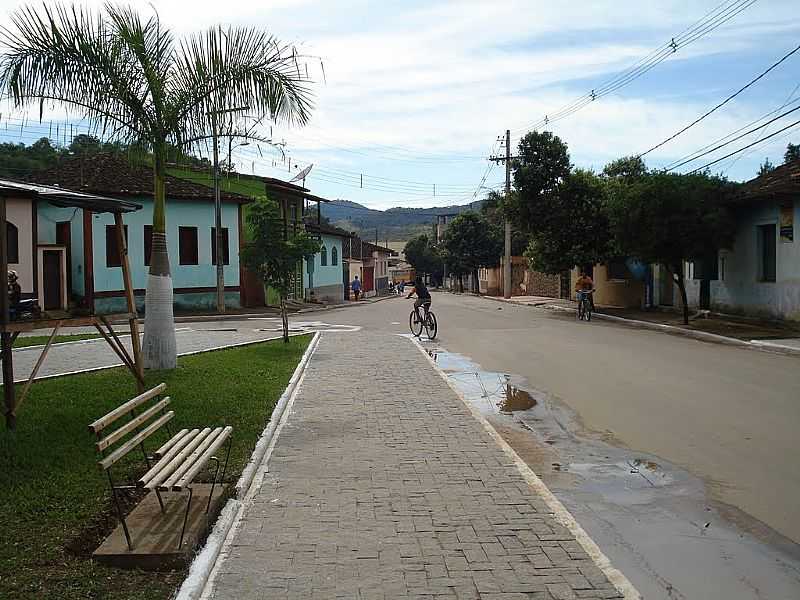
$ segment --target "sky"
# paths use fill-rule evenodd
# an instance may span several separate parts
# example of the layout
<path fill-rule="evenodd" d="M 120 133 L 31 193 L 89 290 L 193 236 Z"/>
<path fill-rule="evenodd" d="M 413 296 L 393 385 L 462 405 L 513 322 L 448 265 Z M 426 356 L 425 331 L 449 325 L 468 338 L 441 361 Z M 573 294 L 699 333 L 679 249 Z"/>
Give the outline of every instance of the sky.
<path fill-rule="evenodd" d="M 471 202 L 504 185 L 504 167 L 486 160 L 491 154 L 506 152 L 495 142 L 510 128 L 513 148 L 534 123 L 566 141 L 574 166 L 599 171 L 612 159 L 645 151 L 693 121 L 800 44 L 800 15 L 795 0 L 757 0 L 725 23 L 677 49 L 646 73 L 568 116 L 542 125 L 541 120 L 607 83 L 674 39 L 685 40 L 688 29 L 721 5 L 734 7 L 743 0 L 638 0 L 506 1 L 400 2 L 281 0 L 250 2 L 136 0 L 129 3 L 146 15 L 155 9 L 178 38 L 218 24 L 263 28 L 285 42 L 295 44 L 313 81 L 314 109 L 309 123 L 301 128 L 272 124 L 272 140 L 285 142 L 286 160 L 277 148 L 253 144 L 232 150 L 238 171 L 288 179 L 313 163 L 304 184 L 317 196 L 352 200 L 373 208 L 446 206 Z M 704 147 L 773 112 L 772 117 L 800 105 L 800 50 L 746 91 L 679 137 L 645 156 L 648 167 L 664 168 Z M 766 157 L 780 164 L 787 142 L 800 143 L 800 126 L 796 126 L 710 168 L 738 182 L 753 178 Z M 0 120 L 0 140 L 29 142 L 50 133 L 46 119 L 64 118 L 57 108 L 40 124 L 33 119 L 20 130 L 19 117 L 5 105 Z M 800 120 L 799 111 L 676 170 L 687 172 Z M 1 24 L 21 2 L 0 0 Z M 103 2 L 89 1 L 84 4 L 98 8 Z"/>

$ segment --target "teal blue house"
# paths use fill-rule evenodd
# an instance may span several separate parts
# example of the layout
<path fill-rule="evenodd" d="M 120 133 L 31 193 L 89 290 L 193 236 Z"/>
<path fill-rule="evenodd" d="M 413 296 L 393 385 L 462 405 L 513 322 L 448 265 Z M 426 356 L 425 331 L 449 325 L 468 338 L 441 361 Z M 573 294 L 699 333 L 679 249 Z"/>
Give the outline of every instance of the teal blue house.
<path fill-rule="evenodd" d="M 87 210 L 62 208 L 40 203 L 35 220 L 39 241 L 66 249 L 68 295 L 74 304 L 94 309 L 98 313 L 126 312 L 120 260 L 112 214 L 94 214 Z M 168 247 L 174 290 L 174 304 L 177 309 L 216 309 L 216 288 L 214 198 L 212 188 L 168 175 L 166 185 L 166 215 Z M 102 155 L 88 159 L 72 158 L 61 162 L 57 168 L 34 175 L 35 182 L 137 202 L 143 209 L 125 215 L 124 219 L 133 282 L 138 308 L 144 309 L 144 296 L 147 279 L 153 205 L 153 172 L 148 166 L 132 166 L 123 156 Z M 222 230 L 226 306 L 237 307 L 242 305 L 240 282 L 242 275 L 239 259 L 243 226 L 242 206 L 251 198 L 224 192 L 222 196 Z"/>
<path fill-rule="evenodd" d="M 345 284 L 348 278 L 346 271 L 346 264 L 343 259 L 343 243 L 351 237 L 351 233 L 329 225 L 306 223 L 306 229 L 309 234 L 318 238 L 321 244 L 320 251 L 306 261 L 304 272 L 304 286 L 308 298 L 328 304 L 338 304 L 344 302 L 345 296 Z"/>

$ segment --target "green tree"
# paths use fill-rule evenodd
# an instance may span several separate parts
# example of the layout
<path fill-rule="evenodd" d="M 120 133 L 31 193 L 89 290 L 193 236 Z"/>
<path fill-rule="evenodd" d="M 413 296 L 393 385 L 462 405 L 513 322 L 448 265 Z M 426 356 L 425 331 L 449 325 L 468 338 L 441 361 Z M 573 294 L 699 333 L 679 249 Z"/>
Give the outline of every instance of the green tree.
<path fill-rule="evenodd" d="M 646 175 L 648 170 L 642 158 L 638 156 L 633 155 L 619 158 L 607 164 L 603 170 L 603 175 L 610 178 L 622 178 L 626 180 L 634 179 Z"/>
<path fill-rule="evenodd" d="M 443 264 L 442 259 L 436 247 L 431 243 L 431 239 L 425 234 L 421 234 L 407 241 L 404 247 L 404 254 L 406 259 L 419 275 L 426 274 L 433 276 L 436 279 L 440 279 L 443 271 Z"/>
<path fill-rule="evenodd" d="M 775 167 L 767 157 L 764 162 L 760 167 L 758 172 L 758 176 L 762 176 L 768 174 L 773 171 L 774 171 Z"/>
<path fill-rule="evenodd" d="M 586 265 L 604 262 L 612 253 L 612 238 L 606 208 L 609 184 L 591 171 L 577 170 L 565 177 L 554 191 L 543 196 L 540 200 L 540 207 L 543 213 L 535 230 L 532 234 L 530 243 L 525 253 L 533 269 L 547 273 L 556 274 L 578 265 Z"/>
<path fill-rule="evenodd" d="M 784 155 L 784 164 L 787 164 L 791 162 L 796 160 L 800 160 L 800 144 L 794 144 L 790 143 L 787 145 L 787 149 Z"/>
<path fill-rule="evenodd" d="M 636 180 L 611 186 L 608 201 L 610 223 L 616 246 L 621 254 L 639 259 L 646 263 L 660 263 L 668 270 L 681 294 L 684 324 L 688 324 L 688 309 L 683 266 L 687 260 L 714 257 L 719 249 L 729 247 L 734 241 L 734 220 L 729 200 L 737 187 L 726 180 L 706 174 L 685 175 L 664 173 L 651 173 Z"/>
<path fill-rule="evenodd" d="M 474 272 L 477 282 L 477 268 L 496 265 L 503 252 L 504 241 L 501 232 L 491 226 L 479 213 L 469 211 L 460 214 L 451 221 L 445 231 L 441 244 L 443 257 L 452 273 L 459 277 L 460 286 L 463 292 L 463 275 Z"/>
<path fill-rule="evenodd" d="M 305 123 L 310 112 L 310 97 L 305 78 L 297 66 L 294 47 L 282 45 L 267 33 L 244 27 L 213 28 L 176 44 L 172 32 L 163 26 L 156 14 L 144 21 L 133 9 L 106 4 L 99 14 L 78 6 L 61 5 L 21 8 L 10 15 L 10 25 L 0 30 L 0 42 L 6 49 L 0 61 L 0 89 L 12 99 L 16 107 L 36 105 L 41 113 L 47 105 L 64 105 L 77 110 L 98 130 L 115 132 L 120 141 L 143 148 L 152 154 L 154 179 L 154 199 L 151 261 L 146 293 L 146 315 L 143 354 L 147 368 L 175 368 L 176 352 L 172 301 L 173 289 L 166 241 L 165 200 L 166 161 L 170 145 L 182 149 L 196 148 L 208 137 L 214 122 L 223 109 L 229 126 L 240 125 L 246 114 L 266 115 L 274 119 Z"/>
<path fill-rule="evenodd" d="M 492 191 L 483 201 L 480 207 L 480 214 L 486 221 L 489 227 L 493 229 L 493 235 L 499 235 L 502 239 L 504 234 L 505 218 L 508 211 L 513 223 L 514 216 L 515 196 L 515 192 L 512 192 L 512 196 L 510 201 L 506 203 L 504 195 L 494 191 Z M 519 228 L 512 228 L 511 251 L 512 256 L 522 256 L 530 242 L 530 233 Z"/>
<path fill-rule="evenodd" d="M 283 336 L 285 343 L 289 342 L 286 300 L 293 287 L 298 264 L 321 250 L 321 244 L 308 236 L 301 227 L 296 231 L 285 228 L 278 204 L 268 198 L 261 198 L 248 207 L 247 219 L 250 235 L 243 248 L 241 256 L 243 264 L 251 271 L 259 275 L 265 285 L 271 287 L 277 291 L 280 297 L 280 304 L 283 327 Z"/>
<path fill-rule="evenodd" d="M 525 135 L 518 144 L 518 159 L 514 161 L 513 168 L 514 187 L 517 193 L 511 198 L 507 209 L 518 226 L 534 233 L 549 215 L 545 200 L 548 196 L 552 196 L 562 181 L 569 175 L 571 167 L 567 145 L 558 137 L 549 132 L 534 132 Z"/>

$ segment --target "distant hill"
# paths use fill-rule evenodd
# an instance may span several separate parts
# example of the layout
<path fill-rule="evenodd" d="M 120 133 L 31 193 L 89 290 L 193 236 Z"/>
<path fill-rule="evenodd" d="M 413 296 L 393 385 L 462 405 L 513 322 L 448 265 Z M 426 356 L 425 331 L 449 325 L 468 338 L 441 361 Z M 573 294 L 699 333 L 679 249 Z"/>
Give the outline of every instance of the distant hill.
<path fill-rule="evenodd" d="M 377 227 L 379 240 L 390 240 L 403 241 L 421 233 L 431 233 L 437 215 L 455 214 L 480 208 L 480 201 L 465 205 L 458 205 L 443 207 L 421 208 L 394 207 L 383 211 L 369 208 L 355 202 L 344 200 L 335 200 L 322 206 L 322 214 L 337 226 L 357 233 L 367 239 L 374 239 Z"/>

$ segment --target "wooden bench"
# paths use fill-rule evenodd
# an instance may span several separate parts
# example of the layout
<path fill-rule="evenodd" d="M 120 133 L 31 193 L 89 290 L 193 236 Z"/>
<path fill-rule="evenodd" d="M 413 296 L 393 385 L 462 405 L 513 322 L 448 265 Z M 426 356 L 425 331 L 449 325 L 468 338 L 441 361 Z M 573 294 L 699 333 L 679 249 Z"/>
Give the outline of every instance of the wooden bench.
<path fill-rule="evenodd" d="M 182 545 L 192 500 L 192 483 L 208 463 L 214 462 L 216 467 L 206 511 L 210 508 L 214 486 L 224 481 L 232 440 L 232 427 L 210 427 L 190 429 L 182 429 L 173 435 L 169 423 L 174 416 L 174 411 L 167 409 L 171 401 L 170 397 L 161 397 L 166 390 L 166 384 L 162 383 L 130 400 L 89 425 L 89 429 L 97 438 L 96 447 L 102 458 L 97 462 L 107 476 L 118 515 L 121 521 L 129 550 L 134 550 L 131 537 L 120 502 L 119 493 L 142 488 L 156 493 L 162 513 L 166 512 L 161 493 L 189 491 L 178 549 Z M 112 466 L 136 449 L 140 450 L 148 471 L 133 485 L 118 485 L 112 474 Z M 145 442 L 163 427 L 169 440 L 151 454 L 147 453 Z M 219 476 L 221 462 L 215 454 L 227 441 L 227 449 L 221 476 Z M 109 433 L 105 429 L 125 418 L 123 424 Z"/>

